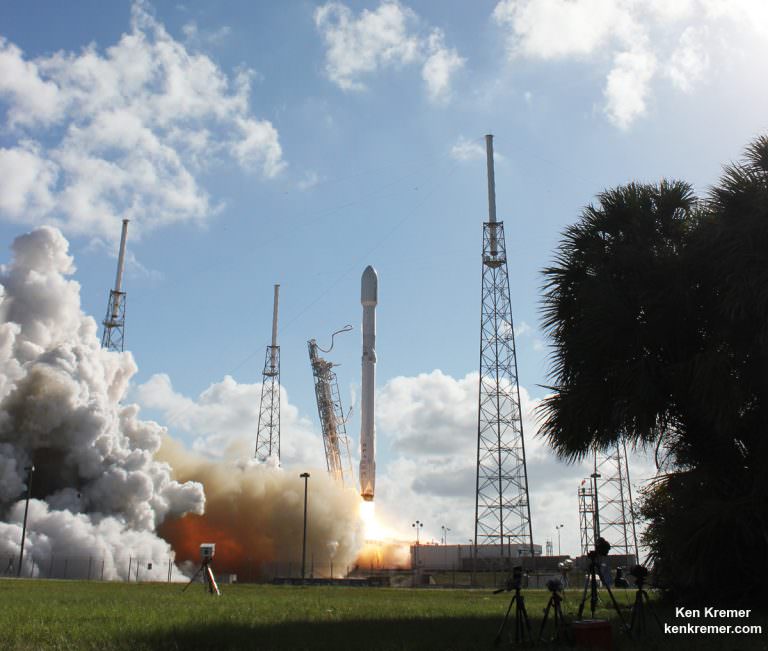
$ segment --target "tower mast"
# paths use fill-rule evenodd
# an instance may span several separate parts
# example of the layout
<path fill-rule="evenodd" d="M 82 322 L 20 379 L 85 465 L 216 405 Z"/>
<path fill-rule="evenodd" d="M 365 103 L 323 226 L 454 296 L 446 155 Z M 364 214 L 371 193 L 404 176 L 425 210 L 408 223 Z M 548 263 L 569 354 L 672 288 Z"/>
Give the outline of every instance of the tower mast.
<path fill-rule="evenodd" d="M 280 457 L 280 348 L 277 342 L 279 284 L 274 284 L 274 292 L 271 346 L 267 346 L 262 381 L 262 387 L 255 452 L 255 457 L 262 462 L 271 457 L 275 458 L 279 465 Z"/>
<path fill-rule="evenodd" d="M 509 554 L 513 544 L 534 554 L 520 397 L 503 223 L 496 219 L 493 136 L 486 135 L 489 217 L 483 228 L 481 325 L 475 525 L 474 546 L 485 544 L 498 545 L 502 555 L 506 549 Z"/>
<path fill-rule="evenodd" d="M 125 306 L 126 294 L 122 289 L 122 280 L 124 268 L 128 223 L 129 219 L 123 219 L 115 285 L 114 289 L 110 290 L 106 315 L 103 324 L 104 328 L 101 343 L 102 347 L 112 351 L 120 352 L 124 351 Z"/>

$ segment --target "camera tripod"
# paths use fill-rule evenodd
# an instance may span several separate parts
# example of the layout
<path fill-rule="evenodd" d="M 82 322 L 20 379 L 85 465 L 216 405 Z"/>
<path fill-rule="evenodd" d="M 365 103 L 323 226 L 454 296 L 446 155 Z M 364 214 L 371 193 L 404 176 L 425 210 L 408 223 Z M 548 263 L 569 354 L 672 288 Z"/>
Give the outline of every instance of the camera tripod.
<path fill-rule="evenodd" d="M 210 560 L 204 559 L 200 567 L 192 577 L 182 591 L 183 592 L 202 574 L 204 578 L 205 588 L 211 594 L 215 594 L 221 597 L 221 593 L 216 582 L 212 571 L 210 567 Z"/>
<path fill-rule="evenodd" d="M 561 585 L 559 589 L 551 590 L 551 595 L 544 611 L 544 615 L 539 632 L 539 641 L 543 641 L 543 636 L 546 624 L 551 610 L 553 611 L 554 635 L 550 638 L 549 642 L 560 641 L 565 637 L 565 623 L 561 605 L 563 598 L 560 593 Z"/>
<path fill-rule="evenodd" d="M 660 630 L 663 630 L 662 625 L 651 605 L 649 597 L 644 587 L 644 576 L 636 576 L 636 583 L 637 589 L 634 603 L 632 607 L 630 625 L 629 629 L 630 633 L 638 633 L 642 634 L 646 632 L 646 608 L 649 610 Z"/>
<path fill-rule="evenodd" d="M 512 607 L 515 606 L 515 636 L 514 641 L 519 642 L 524 641 L 527 633 L 527 639 L 531 642 L 531 627 L 525 606 L 524 599 L 521 593 L 521 579 L 515 576 L 515 580 L 508 581 L 507 587 L 494 591 L 494 594 L 514 589 L 514 594 L 509 603 L 504 619 L 494 640 L 495 647 L 500 643 L 504 631 L 508 622 Z"/>
<path fill-rule="evenodd" d="M 594 620 L 594 615 L 598 601 L 597 572 L 597 568 L 599 556 L 595 550 L 587 554 L 590 559 L 589 575 L 585 583 L 583 595 L 578 610 L 578 619 L 582 619 L 583 612 L 587 596 L 588 589 L 590 592 L 590 608 L 591 616 Z M 617 602 L 609 585 L 605 581 L 605 587 L 611 599 L 614 608 L 620 619 L 623 629 L 629 633 L 629 629 L 626 624 Z"/>

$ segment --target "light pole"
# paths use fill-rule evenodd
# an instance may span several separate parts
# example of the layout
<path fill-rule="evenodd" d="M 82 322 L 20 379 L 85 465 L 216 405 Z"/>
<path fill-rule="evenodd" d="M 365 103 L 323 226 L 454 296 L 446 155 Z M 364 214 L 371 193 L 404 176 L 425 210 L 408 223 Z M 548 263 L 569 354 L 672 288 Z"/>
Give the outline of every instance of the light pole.
<path fill-rule="evenodd" d="M 601 476 L 596 469 L 594 473 L 589 476 L 593 479 L 594 493 L 594 500 L 593 504 L 594 512 L 594 543 L 597 544 L 597 539 L 601 536 L 599 516 L 598 486 L 598 480 Z"/>
<path fill-rule="evenodd" d="M 412 527 L 414 527 L 416 531 L 416 544 L 417 548 L 419 546 L 420 534 L 420 529 L 423 528 L 423 523 L 418 520 L 416 520 L 413 524 L 412 522 Z"/>
<path fill-rule="evenodd" d="M 562 555 L 561 554 L 561 533 L 560 535 L 561 530 L 564 526 L 565 525 L 561 523 L 561 524 L 556 526 L 556 528 L 558 536 L 558 556 Z"/>
<path fill-rule="evenodd" d="M 443 545 L 447 545 L 447 533 L 451 531 L 452 530 L 444 525 L 442 525 L 441 528 L 443 533 L 442 537 L 442 541 Z"/>
<path fill-rule="evenodd" d="M 420 562 L 419 548 L 420 534 L 420 529 L 423 528 L 423 523 L 417 520 L 412 524 L 416 531 L 416 565 L 418 570 Z"/>
<path fill-rule="evenodd" d="M 31 490 L 33 474 L 35 469 L 34 465 L 30 463 L 30 466 L 25 467 L 27 474 L 27 491 L 25 509 L 24 513 L 22 534 L 20 552 L 19 565 L 17 574 L 17 578 L 21 576 L 24 551 L 25 540 L 27 521 L 29 502 L 31 495 Z"/>
<path fill-rule="evenodd" d="M 307 523 L 307 511 L 308 489 L 308 479 L 311 475 L 306 472 L 299 475 L 304 479 L 305 486 L 304 495 L 304 506 L 303 529 L 302 559 L 302 567 L 301 574 L 302 582 L 305 578 L 306 560 L 306 545 Z"/>

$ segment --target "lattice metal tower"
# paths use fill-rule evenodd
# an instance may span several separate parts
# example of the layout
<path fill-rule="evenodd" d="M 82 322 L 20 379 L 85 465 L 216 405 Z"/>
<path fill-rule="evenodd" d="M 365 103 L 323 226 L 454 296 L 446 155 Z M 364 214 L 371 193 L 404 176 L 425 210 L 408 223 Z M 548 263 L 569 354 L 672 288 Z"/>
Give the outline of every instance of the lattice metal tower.
<path fill-rule="evenodd" d="M 623 442 L 604 452 L 595 453 L 593 463 L 594 471 L 590 478 L 583 481 L 579 491 L 579 503 L 582 555 L 594 548 L 594 540 L 601 536 L 611 544 L 611 555 L 634 555 L 637 562 L 639 552 L 634 517 L 630 478 L 625 445 Z M 590 487 L 586 492 L 584 488 L 588 481 Z"/>
<path fill-rule="evenodd" d="M 595 471 L 599 476 L 598 481 L 600 535 L 610 543 L 612 554 L 633 555 L 638 559 L 638 546 L 634 519 L 629 470 L 626 454 L 626 449 L 623 442 L 606 452 L 595 454 Z"/>
<path fill-rule="evenodd" d="M 101 342 L 102 348 L 122 353 L 124 349 L 125 327 L 125 314 L 126 292 L 122 291 L 122 279 L 124 267 L 127 233 L 129 219 L 123 219 L 116 278 L 115 283 L 115 288 L 110 291 L 107 310 L 103 324 L 104 328 Z"/>
<path fill-rule="evenodd" d="M 315 390 L 328 472 L 333 478 L 342 483 L 346 480 L 350 485 L 354 485 L 354 478 L 346 426 L 346 419 L 343 412 L 337 378 L 332 363 L 320 357 L 318 351 L 328 353 L 333 347 L 333 337 L 337 334 L 351 330 L 351 326 L 347 326 L 341 330 L 333 333 L 330 348 L 326 350 L 319 348 L 315 339 L 309 340 L 308 345 L 310 360 L 315 383 Z"/>
<path fill-rule="evenodd" d="M 279 465 L 280 457 L 280 348 L 277 343 L 279 284 L 275 284 L 274 289 L 273 318 L 272 327 L 272 340 L 271 345 L 267 346 L 263 373 L 261 399 L 258 422 L 255 452 L 255 457 L 262 462 L 272 457 L 276 459 Z"/>
<path fill-rule="evenodd" d="M 595 532 L 596 521 L 595 518 L 595 494 L 593 480 L 590 478 L 586 478 L 582 481 L 578 491 L 579 522 L 580 534 L 580 543 L 581 555 L 585 556 L 594 549 L 596 537 Z"/>
<path fill-rule="evenodd" d="M 483 224 L 482 291 L 477 463 L 475 527 L 474 545 L 491 544 L 500 545 L 502 554 L 516 544 L 533 552 L 533 543 L 521 409 L 503 223 L 496 221 L 495 190 L 492 135 L 486 135 L 488 181 L 489 221 Z"/>

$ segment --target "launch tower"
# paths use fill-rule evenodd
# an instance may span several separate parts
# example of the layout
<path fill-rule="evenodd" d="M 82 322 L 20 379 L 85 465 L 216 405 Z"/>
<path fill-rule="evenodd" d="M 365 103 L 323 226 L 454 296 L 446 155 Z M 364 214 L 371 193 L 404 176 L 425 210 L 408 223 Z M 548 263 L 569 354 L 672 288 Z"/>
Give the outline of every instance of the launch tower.
<path fill-rule="evenodd" d="M 255 456 L 259 461 L 264 461 L 273 456 L 279 464 L 280 456 L 280 348 L 277 343 L 279 284 L 275 284 L 274 291 L 272 333 L 271 345 L 267 346 L 263 373 L 261 399 L 258 422 Z"/>
<path fill-rule="evenodd" d="M 126 292 L 122 291 L 122 279 L 124 268 L 127 233 L 129 219 L 123 219 L 116 278 L 114 289 L 110 290 L 106 315 L 103 323 L 102 348 L 121 353 L 124 349 Z"/>
<path fill-rule="evenodd" d="M 315 391 L 328 472 L 335 479 L 343 484 L 346 479 L 350 484 L 354 483 L 348 436 L 346 432 L 346 419 L 343 412 L 336 374 L 333 370 L 333 364 L 319 356 L 318 352 L 329 353 L 333 347 L 333 337 L 337 334 L 351 330 L 350 325 L 332 334 L 331 347 L 326 350 L 319 347 L 315 339 L 309 340 L 308 345 L 310 361 L 315 383 Z"/>
<path fill-rule="evenodd" d="M 611 544 L 611 554 L 632 556 L 639 562 L 637 537 L 634 519 L 630 479 L 625 445 L 621 443 L 606 452 L 596 453 L 594 457 L 594 471 L 590 478 L 583 481 L 579 490 L 579 507 L 582 555 L 594 549 L 594 541 L 601 536 Z"/>
<path fill-rule="evenodd" d="M 489 217 L 483 228 L 481 324 L 478 429 L 475 526 L 474 545 L 499 545 L 501 550 L 509 550 L 514 543 L 534 554 L 522 420 L 503 222 L 496 221 L 493 136 L 486 135 Z"/>

